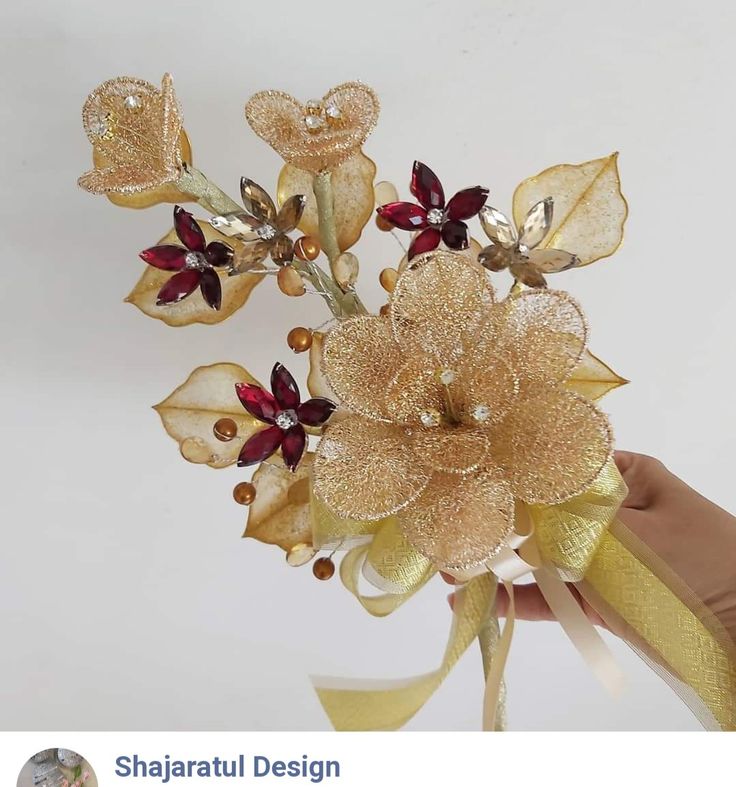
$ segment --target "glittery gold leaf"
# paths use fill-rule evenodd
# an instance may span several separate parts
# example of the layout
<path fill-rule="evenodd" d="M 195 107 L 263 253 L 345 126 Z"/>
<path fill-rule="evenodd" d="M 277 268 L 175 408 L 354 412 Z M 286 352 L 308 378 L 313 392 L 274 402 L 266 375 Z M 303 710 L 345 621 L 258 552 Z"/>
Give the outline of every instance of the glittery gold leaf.
<path fill-rule="evenodd" d="M 608 366 L 591 352 L 586 350 L 577 367 L 566 383 L 566 387 L 584 396 L 591 401 L 596 401 L 615 388 L 628 384 L 628 380 L 619 376 Z"/>
<path fill-rule="evenodd" d="M 520 226 L 530 209 L 541 200 L 551 196 L 554 204 L 552 223 L 538 249 L 564 249 L 577 256 L 582 266 L 613 254 L 621 244 L 628 207 L 621 191 L 617 162 L 618 153 L 576 165 L 565 164 L 552 167 L 522 182 L 516 189 L 513 200 L 513 213 L 516 224 Z"/>
<path fill-rule="evenodd" d="M 146 264 L 145 269 L 134 288 L 124 300 L 139 308 L 145 315 L 161 320 L 174 328 L 196 323 L 214 324 L 224 320 L 245 304 L 254 288 L 262 281 L 263 276 L 256 274 L 245 274 L 238 276 L 228 276 L 225 272 L 219 273 L 222 289 L 222 304 L 219 310 L 211 309 L 198 291 L 189 297 L 177 303 L 163 306 L 156 305 L 157 294 L 165 282 L 173 276 L 171 272 L 163 271 Z M 224 238 L 206 222 L 198 221 L 207 241 L 219 240 Z M 173 228 L 156 245 L 181 244 Z M 224 241 L 238 250 L 244 246 L 237 239 L 228 238 Z"/>
<path fill-rule="evenodd" d="M 361 235 L 363 228 L 373 215 L 373 182 L 376 172 L 375 163 L 363 154 L 358 152 L 331 172 L 331 185 L 334 198 L 334 214 L 338 244 L 341 251 L 345 251 L 357 242 Z M 279 204 L 283 204 L 291 195 L 302 194 L 307 196 L 307 202 L 298 228 L 306 235 L 319 237 L 319 227 L 317 215 L 317 207 L 312 185 L 313 177 L 311 173 L 287 163 L 282 169 L 279 177 L 277 193 Z"/>
<path fill-rule="evenodd" d="M 314 455 L 306 453 L 302 458 L 295 473 L 290 472 L 280 459 L 276 458 L 263 462 L 253 474 L 252 481 L 256 488 L 256 496 L 249 509 L 246 529 L 242 536 L 253 538 L 264 543 L 276 545 L 287 551 L 297 544 L 312 544 L 310 512 L 310 473 Z"/>
<path fill-rule="evenodd" d="M 220 363 L 195 369 L 184 383 L 163 401 L 153 407 L 158 413 L 168 434 L 178 442 L 183 457 L 191 462 L 217 468 L 225 467 L 235 462 L 245 440 L 264 427 L 263 423 L 254 418 L 245 411 L 236 395 L 235 384 L 241 382 L 259 384 L 245 369 L 233 363 Z M 224 443 L 214 436 L 213 427 L 218 420 L 225 417 L 234 420 L 237 426 L 237 438 Z"/>
<path fill-rule="evenodd" d="M 94 169 L 82 175 L 79 180 L 80 187 L 97 194 L 139 195 L 144 193 L 148 196 L 121 202 L 132 207 L 144 207 L 155 202 L 180 198 L 172 185 L 179 177 L 184 156 L 191 156 L 187 139 L 183 132 L 180 112 L 170 75 L 165 73 L 160 90 L 146 81 L 129 77 L 119 77 L 103 83 L 87 98 L 82 111 L 84 128 L 93 146 Z"/>
<path fill-rule="evenodd" d="M 333 88 L 319 100 L 313 100 L 303 104 L 288 94 L 278 91 L 263 91 L 252 96 L 245 106 L 246 119 L 255 133 L 270 145 L 286 162 L 313 173 L 326 169 L 332 170 L 357 153 L 376 124 L 379 111 L 378 98 L 372 89 L 358 82 L 348 82 Z"/>

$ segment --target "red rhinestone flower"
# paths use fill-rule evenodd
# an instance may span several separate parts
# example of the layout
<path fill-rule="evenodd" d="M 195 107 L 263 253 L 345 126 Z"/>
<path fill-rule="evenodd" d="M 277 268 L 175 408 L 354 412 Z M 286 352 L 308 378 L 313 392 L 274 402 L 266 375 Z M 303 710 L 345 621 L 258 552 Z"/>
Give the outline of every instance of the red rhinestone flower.
<path fill-rule="evenodd" d="M 410 189 L 420 204 L 405 202 L 395 202 L 380 206 L 377 210 L 380 216 L 397 228 L 409 231 L 420 231 L 413 240 L 408 251 L 408 258 L 436 249 L 441 239 L 449 249 L 460 250 L 467 248 L 469 244 L 468 228 L 464 221 L 479 213 L 488 196 L 488 190 L 479 186 L 464 189 L 458 192 L 446 203 L 442 185 L 436 174 L 422 162 L 414 161 Z"/>
<path fill-rule="evenodd" d="M 157 305 L 165 305 L 177 303 L 187 297 L 198 287 L 206 303 L 215 311 L 221 308 L 222 294 L 220 279 L 215 268 L 230 266 L 233 258 L 233 249 L 226 244 L 218 241 L 207 243 L 203 232 L 191 213 L 176 205 L 174 209 L 174 226 L 177 236 L 184 246 L 170 245 L 160 245 L 143 250 L 139 255 L 145 262 L 161 270 L 176 272 L 159 291 L 157 298 Z"/>
<path fill-rule="evenodd" d="M 317 397 L 301 402 L 300 392 L 294 378 L 282 364 L 276 363 L 271 374 L 271 393 L 257 385 L 240 383 L 235 386 L 238 397 L 246 410 L 257 419 L 270 426 L 255 434 L 245 442 L 237 460 L 238 466 L 247 466 L 260 463 L 281 448 L 285 464 L 291 471 L 295 471 L 302 457 L 306 444 L 305 426 L 322 426 L 329 418 L 337 406 L 327 398 Z"/>

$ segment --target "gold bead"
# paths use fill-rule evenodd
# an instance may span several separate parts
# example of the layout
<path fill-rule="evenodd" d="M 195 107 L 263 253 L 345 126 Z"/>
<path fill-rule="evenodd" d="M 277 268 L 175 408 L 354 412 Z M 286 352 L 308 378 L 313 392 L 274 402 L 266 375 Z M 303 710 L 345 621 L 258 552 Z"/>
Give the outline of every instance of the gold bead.
<path fill-rule="evenodd" d="M 380 316 L 385 317 L 389 316 L 390 314 L 390 304 L 387 303 L 382 306 L 381 307 L 379 311 Z"/>
<path fill-rule="evenodd" d="M 300 275 L 295 268 L 288 265 L 279 269 L 277 276 L 277 283 L 281 291 L 285 294 L 292 297 L 296 297 L 304 295 L 306 289 Z"/>
<path fill-rule="evenodd" d="M 233 419 L 225 417 L 220 419 L 214 424 L 213 431 L 215 437 L 219 440 L 225 442 L 231 441 L 233 439 L 237 436 L 237 424 Z"/>
<path fill-rule="evenodd" d="M 309 329 L 302 327 L 295 327 L 288 332 L 287 339 L 287 343 L 291 350 L 297 353 L 301 353 L 310 349 L 312 345 L 312 333 Z"/>
<path fill-rule="evenodd" d="M 314 238 L 310 236 L 302 236 L 295 242 L 294 249 L 295 256 L 303 261 L 313 261 L 319 256 L 321 249 L 319 242 Z"/>
<path fill-rule="evenodd" d="M 328 580 L 335 574 L 335 563 L 328 557 L 322 557 L 315 561 L 313 565 L 313 575 L 318 579 L 322 581 Z"/>
<path fill-rule="evenodd" d="M 394 290 L 398 277 L 398 270 L 391 268 L 384 268 L 379 275 L 379 281 L 384 290 L 390 293 Z"/>
<path fill-rule="evenodd" d="M 383 232 L 389 232 L 393 230 L 394 226 L 379 214 L 376 214 L 375 223 L 378 229 Z"/>
<path fill-rule="evenodd" d="M 236 502 L 241 505 L 249 505 L 256 499 L 256 488 L 251 482 L 240 482 L 233 488 L 233 497 Z"/>

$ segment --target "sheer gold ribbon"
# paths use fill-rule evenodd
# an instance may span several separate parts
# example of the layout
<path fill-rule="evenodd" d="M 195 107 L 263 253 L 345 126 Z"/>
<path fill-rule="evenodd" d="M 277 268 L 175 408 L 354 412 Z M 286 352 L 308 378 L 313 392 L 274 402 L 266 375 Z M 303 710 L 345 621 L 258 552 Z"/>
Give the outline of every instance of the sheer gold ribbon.
<path fill-rule="evenodd" d="M 615 517 L 627 489 L 612 460 L 584 494 L 557 506 L 520 506 L 517 513 L 519 542 L 511 545 L 503 571 L 497 563 L 496 568 L 505 581 L 511 602 L 502 634 L 493 611 L 498 580 L 490 572 L 473 578 L 457 594 L 452 627 L 443 660 L 434 672 L 396 681 L 356 681 L 334 678 L 313 678 L 317 694 L 334 727 L 339 730 L 390 730 L 400 728 L 425 704 L 473 640 L 480 640 L 486 674 L 486 692 L 483 711 L 484 729 L 500 729 L 503 724 L 503 668 L 513 633 L 513 572 L 532 570 L 543 593 L 588 662 L 604 683 L 614 690 L 618 682 L 600 648 L 606 649 L 578 607 L 571 609 L 572 600 L 563 582 L 576 582 L 590 604 L 656 669 L 662 673 L 708 727 L 736 729 L 736 663 L 718 641 L 679 582 L 655 556 L 649 555 Z M 388 615 L 406 601 L 433 576 L 435 569 L 406 542 L 394 517 L 370 524 L 339 520 L 317 501 L 312 507 L 316 543 L 338 545 L 359 543 L 344 558 L 340 568 L 343 583 L 372 615 Z M 359 588 L 361 574 L 384 595 L 365 596 Z M 527 516 L 533 525 L 530 530 L 521 520 Z"/>

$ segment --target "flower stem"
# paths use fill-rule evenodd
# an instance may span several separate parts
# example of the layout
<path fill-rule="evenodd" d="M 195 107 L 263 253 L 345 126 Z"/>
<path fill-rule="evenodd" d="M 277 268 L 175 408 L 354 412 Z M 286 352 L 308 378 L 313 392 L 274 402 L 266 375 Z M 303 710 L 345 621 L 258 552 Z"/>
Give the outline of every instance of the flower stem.
<path fill-rule="evenodd" d="M 235 212 L 242 212 L 242 207 L 228 196 L 224 191 L 211 181 L 200 171 L 190 165 L 185 165 L 179 179 L 176 184 L 180 191 L 195 198 L 198 203 L 206 210 L 214 215 Z"/>
<path fill-rule="evenodd" d="M 369 313 L 352 287 L 344 289 L 338 286 L 334 266 L 341 253 L 337 237 L 337 231 L 334 213 L 334 194 L 331 181 L 331 174 L 329 170 L 322 170 L 313 177 L 313 190 L 316 200 L 319 228 L 320 242 L 323 250 L 328 258 L 332 275 L 332 280 L 341 294 L 339 300 L 345 316 Z"/>
<path fill-rule="evenodd" d="M 291 263 L 297 271 L 310 282 L 313 287 L 323 297 L 333 314 L 339 318 L 367 312 L 353 291 L 345 292 L 339 287 L 334 279 L 313 262 L 296 260 Z M 236 212 L 242 212 L 243 208 L 214 183 L 207 178 L 205 174 L 190 165 L 185 165 L 176 185 L 182 193 L 192 197 L 206 210 L 214 215 Z M 329 183 L 329 172 L 327 182 L 330 208 L 325 233 L 329 232 L 333 242 L 327 241 L 328 246 L 323 245 L 331 263 L 339 257 L 340 251 L 337 242 L 332 205 L 332 193 Z M 322 213 L 320 213 L 320 229 L 323 225 Z M 327 252 L 328 247 L 332 252 Z"/>

